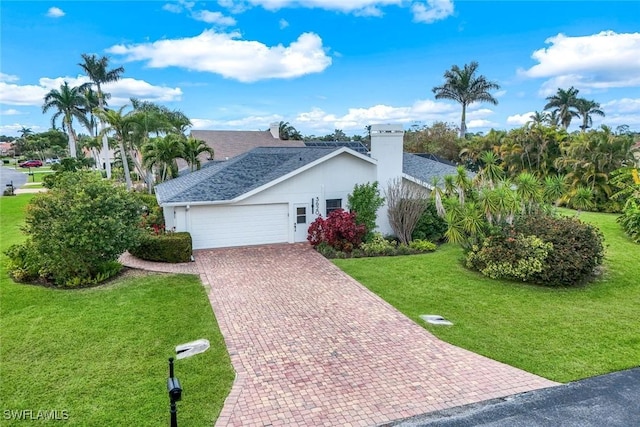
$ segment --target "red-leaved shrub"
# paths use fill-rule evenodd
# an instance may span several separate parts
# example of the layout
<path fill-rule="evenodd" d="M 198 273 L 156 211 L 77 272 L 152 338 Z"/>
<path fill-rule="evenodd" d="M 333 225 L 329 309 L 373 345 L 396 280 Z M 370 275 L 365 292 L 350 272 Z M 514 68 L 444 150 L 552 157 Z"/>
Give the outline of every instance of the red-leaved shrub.
<path fill-rule="evenodd" d="M 339 251 L 350 252 L 361 244 L 363 238 L 366 233 L 366 227 L 363 225 L 357 225 L 355 213 L 350 213 L 339 209 L 331 212 L 326 219 L 322 217 L 318 217 L 309 227 L 307 240 L 315 247 L 320 244 L 324 243 Z"/>

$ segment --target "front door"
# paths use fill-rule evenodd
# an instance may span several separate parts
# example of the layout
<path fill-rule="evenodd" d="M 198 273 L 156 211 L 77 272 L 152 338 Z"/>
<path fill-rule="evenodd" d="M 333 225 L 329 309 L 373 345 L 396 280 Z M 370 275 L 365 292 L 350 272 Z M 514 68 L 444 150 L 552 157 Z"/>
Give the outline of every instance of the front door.
<path fill-rule="evenodd" d="M 306 241 L 307 237 L 308 230 L 310 223 L 310 215 L 311 217 L 310 206 L 307 204 L 294 204 L 294 240 L 296 242 L 302 242 Z"/>

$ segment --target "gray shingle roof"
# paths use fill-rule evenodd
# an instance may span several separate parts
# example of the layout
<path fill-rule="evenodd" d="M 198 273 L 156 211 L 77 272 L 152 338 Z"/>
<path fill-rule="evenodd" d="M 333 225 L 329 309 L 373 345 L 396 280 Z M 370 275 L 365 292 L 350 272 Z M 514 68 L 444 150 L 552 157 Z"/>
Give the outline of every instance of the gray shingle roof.
<path fill-rule="evenodd" d="M 270 131 L 239 131 L 207 130 L 192 130 L 191 134 L 194 138 L 205 141 L 205 143 L 214 149 L 214 160 L 223 160 L 230 159 L 258 147 L 304 147 L 303 141 L 286 140 L 282 140 L 273 137 Z"/>
<path fill-rule="evenodd" d="M 403 173 L 423 182 L 431 185 L 434 178 L 438 178 L 440 186 L 442 185 L 444 176 L 457 174 L 457 167 L 413 154 L 407 153 L 403 153 Z M 471 178 L 476 175 L 473 172 L 467 171 L 468 176 Z"/>
<path fill-rule="evenodd" d="M 339 148 L 275 147 L 264 147 L 254 149 L 229 161 L 216 163 L 197 171 L 171 180 L 156 186 L 156 193 L 159 203 L 167 203 L 219 201 L 232 200 L 237 197 L 281 177 L 321 158 Z"/>

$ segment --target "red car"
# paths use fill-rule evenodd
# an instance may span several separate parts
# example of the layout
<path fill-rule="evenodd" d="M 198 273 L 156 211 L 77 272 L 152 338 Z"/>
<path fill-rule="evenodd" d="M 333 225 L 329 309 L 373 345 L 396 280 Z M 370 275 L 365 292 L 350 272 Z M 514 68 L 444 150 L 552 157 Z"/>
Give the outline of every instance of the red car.
<path fill-rule="evenodd" d="M 43 166 L 43 165 L 42 161 L 38 160 L 28 160 L 18 165 L 23 168 L 39 167 Z"/>

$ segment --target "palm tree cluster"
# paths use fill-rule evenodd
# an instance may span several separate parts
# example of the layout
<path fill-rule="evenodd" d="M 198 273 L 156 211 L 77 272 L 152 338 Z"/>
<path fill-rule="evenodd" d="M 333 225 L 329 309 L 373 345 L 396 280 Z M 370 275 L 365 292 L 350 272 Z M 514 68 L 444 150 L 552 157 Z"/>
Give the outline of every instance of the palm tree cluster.
<path fill-rule="evenodd" d="M 109 58 L 94 55 L 82 54 L 82 61 L 79 65 L 89 78 L 90 82 L 72 88 L 66 80 L 58 89 L 51 90 L 44 98 L 43 113 L 53 110 L 52 123 L 54 129 L 58 120 L 62 120 L 62 129 L 67 133 L 69 153 L 72 158 L 78 157 L 77 148 L 79 141 L 97 160 L 100 152 L 105 160 L 106 177 L 111 178 L 111 161 L 108 151 L 115 145 L 118 149 L 115 161 L 121 165 L 124 179 L 128 188 L 132 187 L 132 170 L 150 186 L 154 180 L 154 171 L 162 181 L 177 175 L 177 159 L 183 158 L 192 171 L 201 167 L 201 154 L 207 153 L 209 157 L 213 157 L 213 150 L 202 141 L 189 138 L 185 135 L 191 125 L 190 119 L 179 110 L 172 110 L 160 105 L 131 98 L 131 111 L 126 105 L 116 109 L 109 109 L 106 104 L 111 95 L 103 91 L 103 85 L 119 80 L 124 72 L 124 67 L 109 69 Z M 87 129 L 89 136 L 78 136 L 74 127 L 74 121 Z"/>
<path fill-rule="evenodd" d="M 558 88 L 557 93 L 546 98 L 548 102 L 543 109 L 552 111 L 548 115 L 555 114 L 554 118 L 557 125 L 558 121 L 565 130 L 569 127 L 573 118 L 579 118 L 583 121 L 579 128 L 584 132 L 592 126 L 592 118 L 595 114 L 604 118 L 605 114 L 600 108 L 600 104 L 593 100 L 589 100 L 585 98 L 578 98 L 579 90 L 572 86 L 568 90 Z M 535 123 L 536 118 L 532 117 Z"/>

